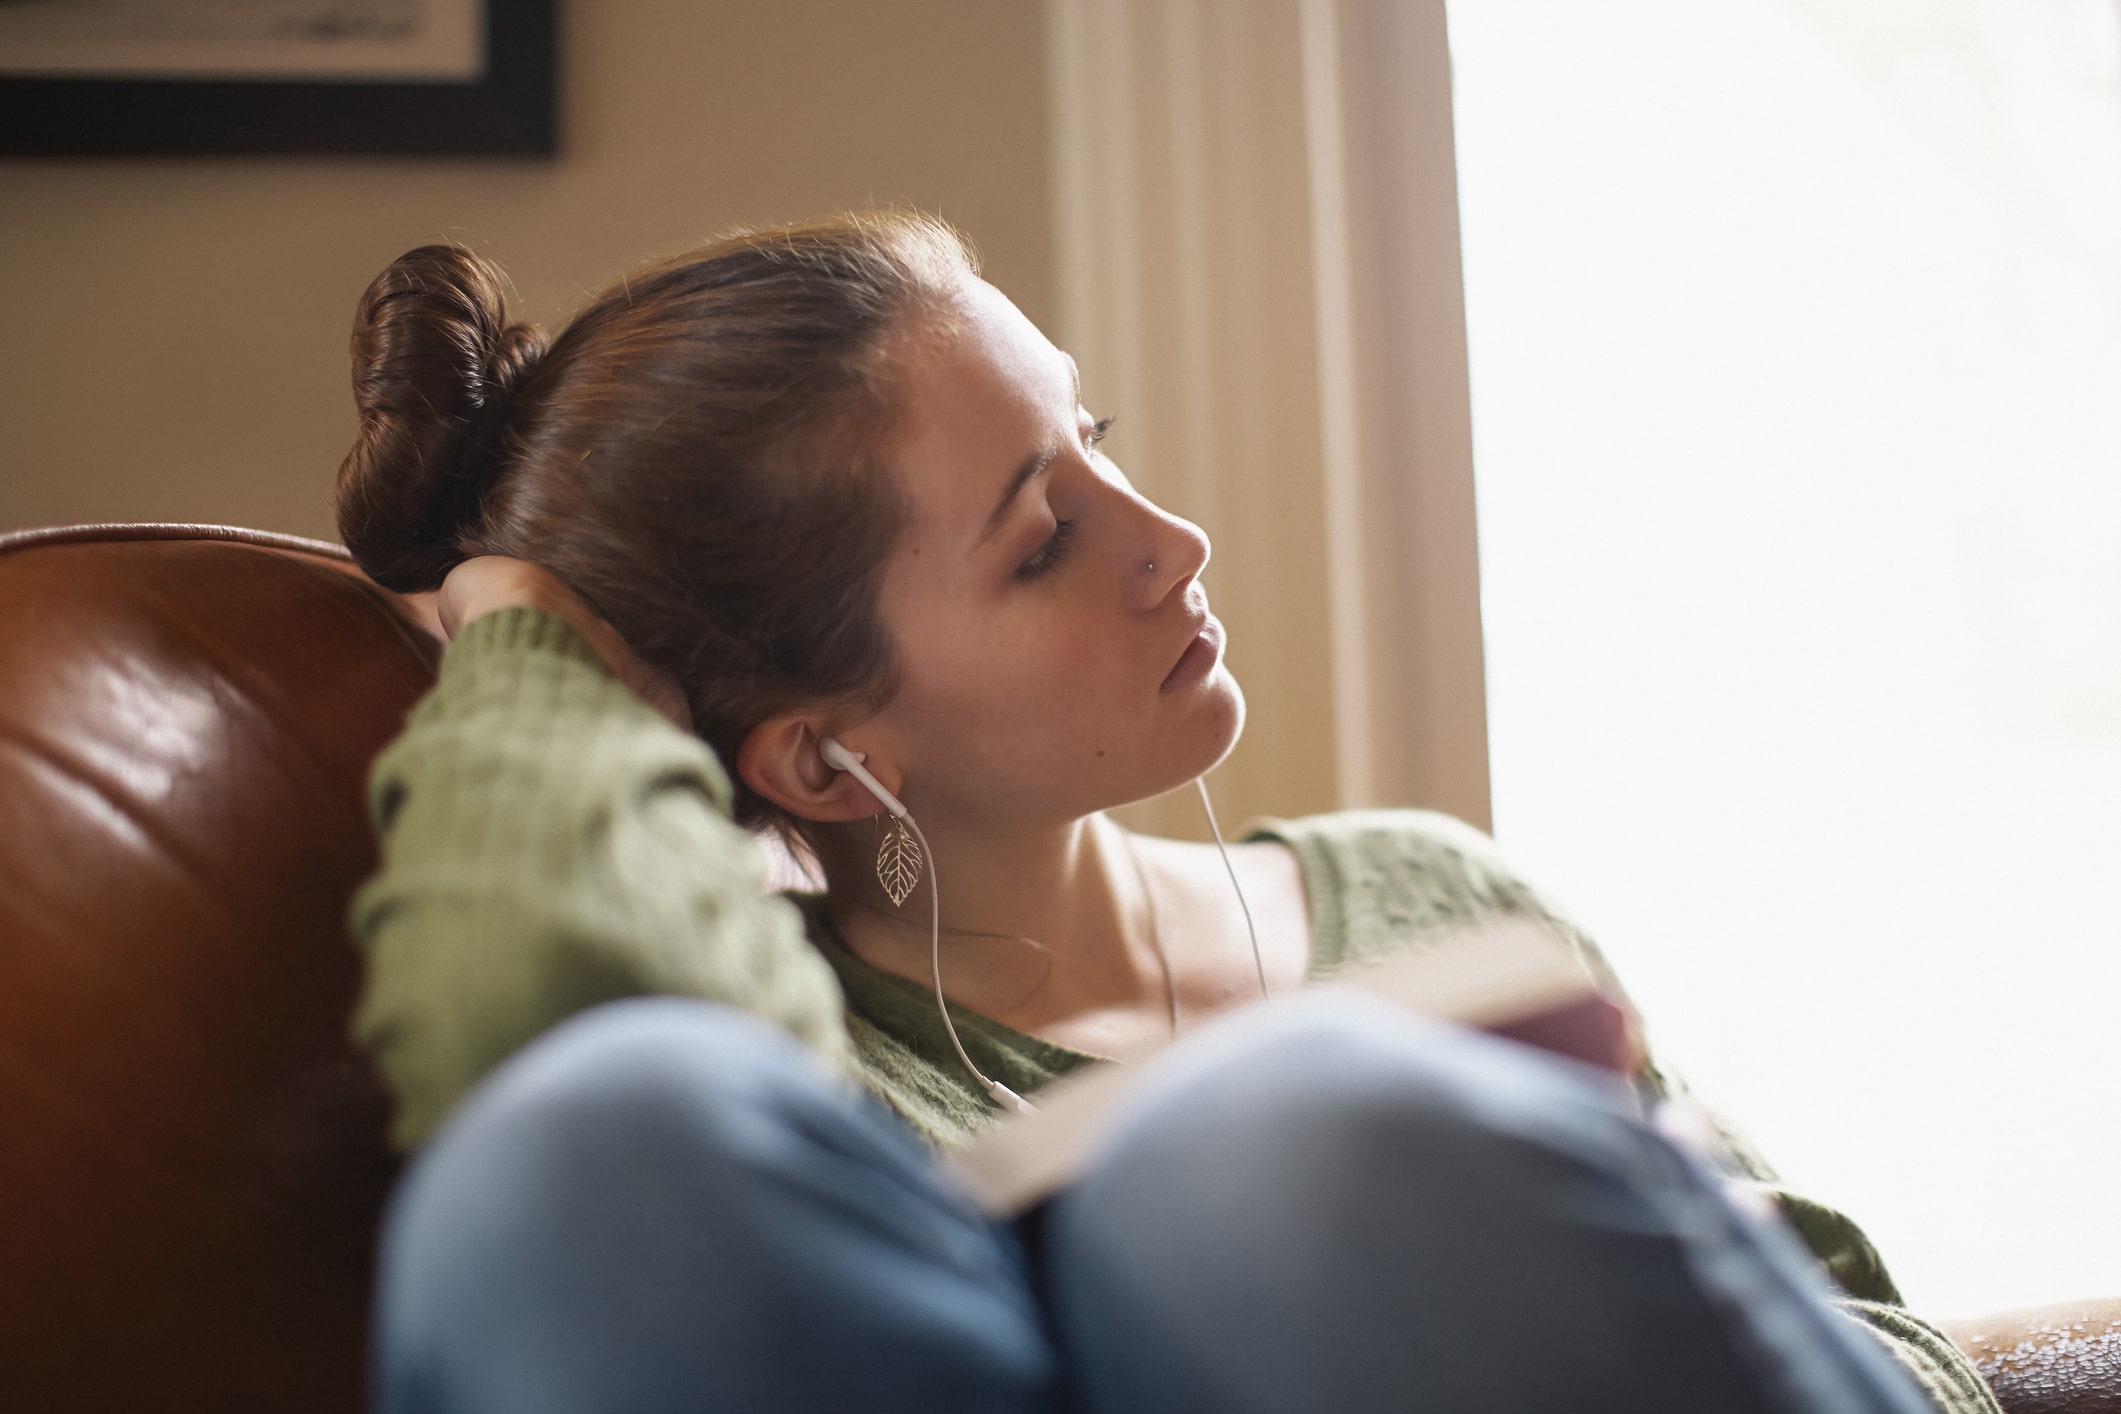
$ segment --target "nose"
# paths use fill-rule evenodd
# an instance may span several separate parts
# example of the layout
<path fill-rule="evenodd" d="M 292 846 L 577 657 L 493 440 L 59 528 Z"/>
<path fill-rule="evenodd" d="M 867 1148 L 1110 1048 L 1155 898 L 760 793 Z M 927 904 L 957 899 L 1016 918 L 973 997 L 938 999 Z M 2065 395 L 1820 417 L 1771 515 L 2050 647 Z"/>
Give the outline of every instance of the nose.
<path fill-rule="evenodd" d="M 1129 600 L 1136 612 L 1152 612 L 1175 593 L 1184 593 L 1208 563 L 1212 552 L 1209 538 L 1198 526 L 1144 501 L 1148 522 L 1134 568 L 1129 575 Z"/>

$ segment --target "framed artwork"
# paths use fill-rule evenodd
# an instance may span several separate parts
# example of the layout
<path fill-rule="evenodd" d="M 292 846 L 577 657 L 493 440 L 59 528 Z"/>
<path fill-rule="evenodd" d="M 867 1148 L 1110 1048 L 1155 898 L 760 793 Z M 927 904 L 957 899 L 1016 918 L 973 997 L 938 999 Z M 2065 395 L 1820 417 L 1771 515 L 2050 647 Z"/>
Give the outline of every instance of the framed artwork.
<path fill-rule="evenodd" d="M 280 155 L 421 156 L 551 155 L 555 149 L 555 0 L 0 0 L 0 156 Z"/>

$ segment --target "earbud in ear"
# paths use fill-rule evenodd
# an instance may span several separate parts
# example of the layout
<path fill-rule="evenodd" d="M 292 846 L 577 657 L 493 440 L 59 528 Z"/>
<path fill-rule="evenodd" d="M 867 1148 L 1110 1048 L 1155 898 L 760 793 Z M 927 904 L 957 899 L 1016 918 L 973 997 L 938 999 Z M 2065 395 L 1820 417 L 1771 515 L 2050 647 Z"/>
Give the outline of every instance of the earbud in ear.
<path fill-rule="evenodd" d="M 829 767 L 853 775 L 885 808 L 894 818 L 905 819 L 909 813 L 907 807 L 880 783 L 862 764 L 866 758 L 865 754 L 850 751 L 834 738 L 826 737 L 820 742 L 820 755 Z"/>
<path fill-rule="evenodd" d="M 939 1013 L 956 1052 L 964 1066 L 997 1103 L 1018 1113 L 1034 1113 L 1036 1108 L 1009 1087 L 986 1076 L 967 1054 L 952 1022 L 941 980 L 940 923 L 940 892 L 931 875 L 931 976 Z M 826 737 L 820 740 L 820 756 L 829 767 L 853 775 L 901 824 L 893 828 L 902 833 L 909 827 L 920 848 L 913 855 L 917 872 L 920 857 L 931 855 L 926 841 L 904 805 L 862 765 L 866 755 L 850 751 L 834 738 Z M 883 858 L 880 854 L 879 875 L 881 882 L 886 874 Z M 894 903 L 903 902 L 903 895 L 894 895 Z"/>

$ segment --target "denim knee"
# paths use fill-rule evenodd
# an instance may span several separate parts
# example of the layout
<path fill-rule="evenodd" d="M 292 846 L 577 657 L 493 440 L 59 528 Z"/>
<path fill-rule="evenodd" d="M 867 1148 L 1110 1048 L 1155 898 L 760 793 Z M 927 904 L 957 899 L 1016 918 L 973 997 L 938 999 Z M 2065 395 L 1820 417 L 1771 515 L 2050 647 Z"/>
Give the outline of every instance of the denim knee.
<path fill-rule="evenodd" d="M 723 1200 L 704 1215 L 686 1206 L 686 1218 L 713 1220 L 731 1204 L 767 1197 L 755 1177 L 789 1161 L 796 1137 L 815 1127 L 814 1113 L 840 1085 L 797 1041 L 771 1024 L 732 1008 L 685 999 L 644 997 L 594 1007 L 557 1026 L 498 1068 L 464 1100 L 412 1166 L 395 1197 L 389 1232 L 411 1261 L 486 1238 L 499 1242 L 511 1224 L 532 1220 L 537 1209 L 588 1203 L 615 1181 L 642 1185 L 634 1200 L 683 1202 L 688 1191 L 713 1191 Z M 447 1211 L 428 1241 L 411 1241 L 437 1208 Z"/>
<path fill-rule="evenodd" d="M 1273 1136 L 1259 1157 L 1272 1173 L 1314 1191 L 1335 1190 L 1352 1199 L 1399 1188 L 1407 1181 L 1394 1167 L 1404 1157 L 1421 1156 L 1420 1171 L 1488 1185 L 1518 1182 L 1532 1153 L 1554 1153 L 1603 1166 L 1631 1182 L 1652 1182 L 1676 1161 L 1670 1147 L 1649 1128 L 1632 1087 L 1615 1075 L 1456 1026 L 1436 1023 L 1364 995 L 1315 992 L 1280 1001 L 1264 1016 L 1246 1016 L 1171 1053 L 1142 1084 L 1107 1144 L 1105 1168 L 1115 1171 L 1181 1160 L 1209 1137 Z M 1255 1182 L 1244 1167 L 1219 1163 L 1199 1176 L 1211 1189 L 1249 1190 Z M 1431 1158 L 1451 1153 L 1457 1164 L 1445 1175 Z"/>
<path fill-rule="evenodd" d="M 603 1005 L 555 1029 L 497 1071 L 463 1104 L 407 1175 L 386 1222 L 378 1301 L 376 1380 L 384 1409 L 394 1411 L 611 1411 L 698 1407 L 860 1407 L 864 1391 L 891 1389 L 1000 1409 L 1051 1383 L 1050 1354 L 1016 1252 L 935 1177 L 933 1156 L 899 1121 L 834 1077 L 780 1029 L 733 1009 L 682 999 L 644 999 Z"/>
<path fill-rule="evenodd" d="M 1650 1128 L 1618 1078 L 1482 1035 L 1419 1020 L 1369 998 L 1318 995 L 1277 1003 L 1274 1015 L 1203 1037 L 1142 1089 L 1087 1177 L 1051 1211 L 1048 1276 L 1061 1336 L 1082 1369 L 1088 1410 L 1338 1408 L 1679 1409 L 1706 1402 L 1736 1411 L 1792 1407 L 1778 1353 L 1761 1349 L 1744 1300 L 1701 1269 L 1700 1250 L 1749 1243 L 1712 1180 Z M 1772 1301 L 1817 1299 L 1800 1265 L 1776 1272 Z"/>

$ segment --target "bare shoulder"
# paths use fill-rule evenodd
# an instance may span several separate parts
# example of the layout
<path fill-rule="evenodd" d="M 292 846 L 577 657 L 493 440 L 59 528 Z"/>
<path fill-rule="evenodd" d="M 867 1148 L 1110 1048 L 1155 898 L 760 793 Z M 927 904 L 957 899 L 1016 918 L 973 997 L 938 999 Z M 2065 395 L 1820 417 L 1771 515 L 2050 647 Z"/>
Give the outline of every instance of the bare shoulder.
<path fill-rule="evenodd" d="M 1270 984 L 1277 990 L 1300 985 L 1309 970 L 1311 931 L 1303 878 L 1295 853 L 1275 842 L 1230 844 L 1229 858 L 1256 926 Z M 1186 901 L 1188 916 L 1206 922 L 1215 934 L 1244 937 L 1244 912 L 1231 888 L 1229 873 L 1215 844 L 1143 836 L 1136 839 L 1142 859 L 1159 874 L 1161 882 Z"/>
<path fill-rule="evenodd" d="M 1228 894 L 1228 874 L 1219 848 L 1213 843 L 1137 835 L 1134 842 L 1145 861 L 1152 861 L 1176 881 Z M 1229 844 L 1228 857 L 1249 897 L 1255 888 L 1269 893 L 1294 892 L 1300 901 L 1303 886 L 1300 868 L 1294 852 L 1273 840 Z"/>

